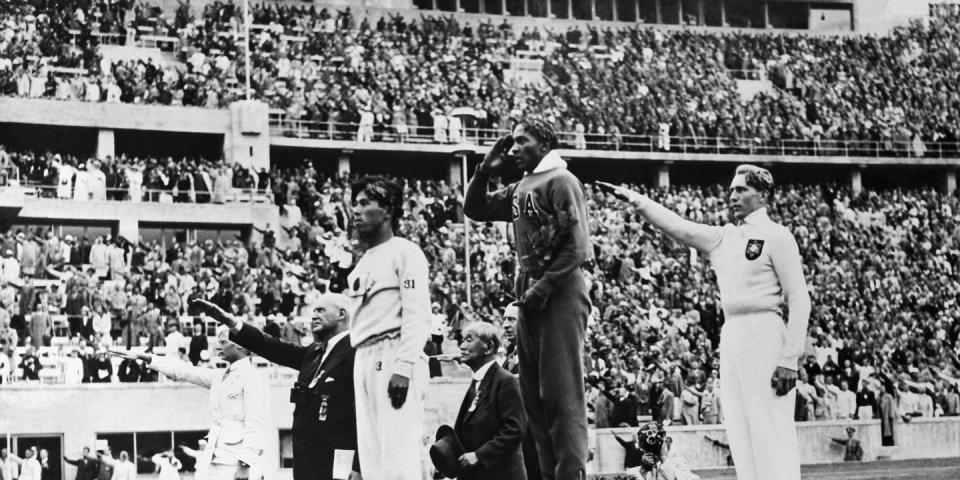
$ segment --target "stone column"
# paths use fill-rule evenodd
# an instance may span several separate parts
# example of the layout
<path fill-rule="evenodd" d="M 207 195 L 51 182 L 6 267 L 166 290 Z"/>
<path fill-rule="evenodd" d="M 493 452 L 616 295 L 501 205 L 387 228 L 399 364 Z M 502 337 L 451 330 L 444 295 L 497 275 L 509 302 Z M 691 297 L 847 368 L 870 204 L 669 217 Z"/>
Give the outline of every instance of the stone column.
<path fill-rule="evenodd" d="M 350 150 L 342 150 L 338 156 L 338 164 L 337 171 L 338 175 L 342 176 L 346 176 L 350 174 L 351 170 L 351 157 L 354 151 Z"/>
<path fill-rule="evenodd" d="M 670 162 L 666 162 L 659 167 L 657 175 L 657 188 L 669 188 L 670 184 Z"/>
<path fill-rule="evenodd" d="M 860 165 L 853 168 L 850 173 L 850 186 L 853 196 L 859 195 L 863 189 L 862 182 L 862 172 L 865 167 L 864 165 Z"/>
<path fill-rule="evenodd" d="M 108 129 L 98 129 L 98 135 L 96 151 L 96 157 L 101 160 L 106 158 L 107 156 L 114 157 L 116 156 L 115 151 L 115 134 L 114 130 Z"/>
<path fill-rule="evenodd" d="M 946 195 L 952 195 L 956 191 L 957 183 L 957 170 L 953 167 L 949 167 L 941 174 L 940 185 L 940 192 Z"/>

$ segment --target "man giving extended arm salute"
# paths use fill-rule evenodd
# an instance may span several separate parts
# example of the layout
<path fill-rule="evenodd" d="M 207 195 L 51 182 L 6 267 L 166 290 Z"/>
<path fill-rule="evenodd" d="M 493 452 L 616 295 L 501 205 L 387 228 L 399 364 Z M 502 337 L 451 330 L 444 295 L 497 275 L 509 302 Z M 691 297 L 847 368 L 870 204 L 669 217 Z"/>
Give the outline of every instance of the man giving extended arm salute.
<path fill-rule="evenodd" d="M 644 195 L 608 184 L 600 184 L 603 189 L 635 205 L 645 219 L 671 237 L 708 255 L 717 276 L 723 310 L 726 317 L 720 340 L 720 393 L 729 443 L 739 480 L 779 479 L 784 480 L 800 480 L 797 438 L 793 419 L 798 360 L 803 349 L 811 306 L 797 243 L 788 229 L 772 221 L 767 214 L 766 203 L 773 193 L 773 178 L 768 170 L 749 165 L 742 165 L 737 168 L 730 186 L 730 209 L 734 223 L 714 227 L 687 221 Z M 784 302 L 790 317 L 784 323 L 780 308 Z"/>

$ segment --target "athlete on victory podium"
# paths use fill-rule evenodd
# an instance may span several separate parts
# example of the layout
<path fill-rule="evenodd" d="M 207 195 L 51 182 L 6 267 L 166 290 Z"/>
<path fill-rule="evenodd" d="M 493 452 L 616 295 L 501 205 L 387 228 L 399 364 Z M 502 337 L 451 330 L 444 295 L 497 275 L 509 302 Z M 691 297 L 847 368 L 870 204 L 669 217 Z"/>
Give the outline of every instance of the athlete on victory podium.
<path fill-rule="evenodd" d="M 557 154 L 558 140 L 550 125 L 538 120 L 525 120 L 518 124 L 511 135 L 503 136 L 489 151 L 469 184 L 464 203 L 464 214 L 476 221 L 513 221 L 516 233 L 516 247 L 520 266 L 516 283 L 516 294 L 521 306 L 517 329 L 520 385 L 530 432 L 536 443 L 542 478 L 547 479 L 574 480 L 585 477 L 585 466 L 588 454 L 584 370 L 584 335 L 590 308 L 587 283 L 581 266 L 594 257 L 589 235 L 589 213 L 582 183 L 567 169 L 567 163 Z M 489 179 L 502 165 L 507 152 L 524 174 L 522 179 L 496 191 L 488 192 Z"/>
<path fill-rule="evenodd" d="M 722 226 L 711 226 L 688 221 L 644 195 L 625 188 L 601 182 L 601 188 L 637 207 L 640 214 L 655 227 L 675 239 L 707 255 L 717 276 L 722 306 L 726 319 L 722 328 L 719 348 L 721 397 L 728 442 L 739 480 L 800 480 L 799 452 L 794 417 L 797 372 L 804 347 L 811 306 L 797 243 L 790 231 L 768 217 L 766 203 L 773 193 L 773 177 L 768 170 L 750 165 L 742 165 L 737 168 L 730 186 L 729 205 L 734 222 Z M 788 310 L 787 322 L 783 319 L 781 307 L 785 303 Z"/>

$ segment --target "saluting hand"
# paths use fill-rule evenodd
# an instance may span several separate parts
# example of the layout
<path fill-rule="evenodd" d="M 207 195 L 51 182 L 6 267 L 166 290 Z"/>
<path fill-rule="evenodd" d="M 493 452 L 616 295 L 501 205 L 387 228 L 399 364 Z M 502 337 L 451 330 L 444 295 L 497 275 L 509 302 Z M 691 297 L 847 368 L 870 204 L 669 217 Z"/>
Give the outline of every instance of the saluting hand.
<path fill-rule="evenodd" d="M 403 375 L 393 374 L 388 385 L 388 394 L 391 398 L 392 406 L 396 409 L 400 409 L 405 402 L 409 387 L 409 379 Z"/>
<path fill-rule="evenodd" d="M 511 134 L 507 134 L 500 138 L 486 154 L 482 165 L 482 169 L 487 170 L 495 170 L 502 167 L 504 155 L 512 148 L 514 141 Z"/>
<path fill-rule="evenodd" d="M 205 314 L 213 318 L 219 323 L 231 328 L 235 328 L 236 322 L 231 315 L 230 315 L 219 306 L 205 299 L 195 299 L 189 304 L 190 308 Z"/>
<path fill-rule="evenodd" d="M 778 366 L 771 379 L 771 387 L 774 389 L 777 396 L 783 396 L 790 392 L 789 391 L 795 387 L 797 379 L 797 371 L 782 366 Z"/>

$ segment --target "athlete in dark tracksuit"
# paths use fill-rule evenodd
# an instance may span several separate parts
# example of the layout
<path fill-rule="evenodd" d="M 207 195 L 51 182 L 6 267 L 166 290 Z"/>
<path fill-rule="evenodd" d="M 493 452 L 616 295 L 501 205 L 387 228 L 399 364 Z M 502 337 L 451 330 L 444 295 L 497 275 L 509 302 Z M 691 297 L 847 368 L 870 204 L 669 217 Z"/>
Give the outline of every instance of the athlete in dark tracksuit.
<path fill-rule="evenodd" d="M 590 308 L 588 290 L 581 266 L 593 256 L 589 238 L 587 206 L 582 185 L 555 151 L 557 138 L 547 126 L 535 121 L 518 124 L 512 135 L 497 142 L 470 182 L 464 204 L 464 213 L 475 221 L 514 221 L 519 267 L 515 291 L 521 304 L 517 333 L 521 391 L 529 423 L 529 431 L 536 443 L 542 477 L 546 479 L 571 480 L 585 478 L 585 466 L 588 454 L 583 362 L 584 333 Z M 494 192 L 487 192 L 488 181 L 508 149 L 525 176 L 521 180 Z"/>

